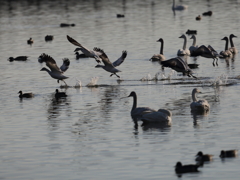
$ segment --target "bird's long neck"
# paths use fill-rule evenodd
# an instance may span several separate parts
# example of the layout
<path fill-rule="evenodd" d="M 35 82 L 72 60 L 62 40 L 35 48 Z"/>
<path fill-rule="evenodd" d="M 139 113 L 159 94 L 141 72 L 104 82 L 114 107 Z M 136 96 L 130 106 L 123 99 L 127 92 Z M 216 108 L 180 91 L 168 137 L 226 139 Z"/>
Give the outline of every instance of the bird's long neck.
<path fill-rule="evenodd" d="M 226 40 L 225 46 L 225 50 L 228 50 L 228 38 L 224 39 Z"/>
<path fill-rule="evenodd" d="M 161 43 L 160 50 L 160 54 L 164 55 L 163 54 L 163 50 L 164 42 L 163 41 L 159 42 Z"/>
<path fill-rule="evenodd" d="M 192 98 L 193 102 L 199 101 L 198 100 L 196 94 L 197 94 L 196 91 L 193 91 L 192 94 Z"/>
<path fill-rule="evenodd" d="M 197 37 L 193 36 L 193 42 L 192 46 L 196 46 L 196 38 Z"/>
<path fill-rule="evenodd" d="M 186 49 L 187 41 L 186 37 L 184 35 L 184 39 L 183 50 L 185 50 Z"/>
<path fill-rule="evenodd" d="M 231 47 L 234 47 L 234 42 L 233 44 L 232 36 L 230 36 L 229 40 L 230 38 L 230 43 Z"/>
<path fill-rule="evenodd" d="M 175 0 L 173 0 L 172 10 L 173 9 L 175 8 Z"/>
<path fill-rule="evenodd" d="M 137 105 L 137 97 L 135 93 L 133 96 L 133 104 L 131 112 L 132 111 L 135 109 L 136 109 Z"/>

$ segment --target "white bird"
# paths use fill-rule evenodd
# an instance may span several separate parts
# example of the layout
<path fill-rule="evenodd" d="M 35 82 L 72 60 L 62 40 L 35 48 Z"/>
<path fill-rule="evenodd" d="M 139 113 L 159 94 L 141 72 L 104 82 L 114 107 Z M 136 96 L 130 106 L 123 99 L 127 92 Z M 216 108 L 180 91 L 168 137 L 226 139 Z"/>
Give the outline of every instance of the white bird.
<path fill-rule="evenodd" d="M 151 58 L 150 60 L 155 61 L 164 61 L 166 59 L 164 55 L 163 55 L 164 41 L 161 37 L 159 40 L 156 41 L 161 43 L 160 48 L 160 54 L 154 54 Z"/>
<path fill-rule="evenodd" d="M 190 56 L 190 52 L 189 49 L 186 48 L 187 43 L 187 39 L 185 35 L 184 34 L 178 38 L 183 38 L 184 39 L 183 48 L 178 50 L 177 56 L 178 54 L 178 56 L 182 56 L 186 55 Z"/>
<path fill-rule="evenodd" d="M 158 111 L 154 112 L 147 113 L 142 115 L 141 120 L 145 123 L 161 123 L 170 125 L 172 121 L 172 115 L 171 111 L 164 109 L 159 109 Z"/>
<path fill-rule="evenodd" d="M 101 55 L 98 56 L 103 60 L 101 61 L 105 64 L 103 65 L 99 65 L 99 64 L 94 67 L 97 68 L 102 68 L 107 71 L 111 73 L 113 73 L 109 76 L 115 75 L 119 78 L 121 77 L 116 74 L 116 73 L 120 72 L 122 72 L 114 67 L 116 67 L 122 64 L 125 59 L 127 55 L 127 51 L 123 51 L 122 54 L 122 56 L 112 63 L 110 61 L 108 57 L 103 50 L 98 48 L 94 48 L 94 51 L 99 52 Z"/>
<path fill-rule="evenodd" d="M 238 51 L 234 45 L 232 38 L 236 37 L 238 37 L 233 34 L 232 33 L 229 37 L 231 47 L 229 49 L 232 53 L 233 54 L 237 54 L 238 52 Z"/>
<path fill-rule="evenodd" d="M 192 46 L 189 47 L 189 49 L 191 56 L 194 56 L 194 52 L 198 47 L 196 44 L 196 36 L 194 35 L 192 35 L 190 39 L 194 39 L 193 40 Z"/>
<path fill-rule="evenodd" d="M 225 50 L 220 52 L 220 55 L 225 58 L 225 57 L 229 57 L 233 55 L 232 54 L 230 50 L 228 48 L 228 37 L 224 37 L 224 38 L 220 40 L 225 40 L 226 41 L 225 46 Z"/>
<path fill-rule="evenodd" d="M 154 112 L 155 112 L 157 111 L 148 107 L 137 107 L 137 96 L 135 91 L 132 91 L 128 97 L 133 97 L 133 105 L 131 111 L 131 116 L 134 117 L 140 117 L 144 114 Z"/>
<path fill-rule="evenodd" d="M 195 88 L 194 88 L 192 92 L 192 99 L 194 101 L 190 104 L 191 110 L 191 111 L 196 112 L 204 112 L 209 111 L 210 107 L 210 106 L 207 100 L 198 100 L 196 95 L 197 93 L 201 93 L 201 91 L 199 89 Z"/>
<path fill-rule="evenodd" d="M 41 61 L 46 63 L 46 64 L 50 69 L 50 70 L 44 67 L 39 71 L 47 71 L 49 75 L 53 78 L 58 80 L 59 83 L 59 80 L 63 81 L 67 87 L 67 85 L 66 82 L 63 80 L 69 78 L 63 75 L 63 74 L 69 67 L 70 63 L 69 59 L 65 58 L 63 59 L 63 63 L 61 67 L 59 68 L 56 63 L 56 62 L 52 57 L 48 55 L 43 53 L 41 56 Z"/>
<path fill-rule="evenodd" d="M 99 57 L 100 53 L 93 50 L 90 50 L 83 46 L 75 40 L 69 36 L 67 34 L 67 38 L 69 42 L 76 46 L 80 47 L 81 48 L 76 48 L 75 51 L 81 50 L 86 56 L 93 58 L 95 58 L 95 60 L 99 63 L 101 62 L 101 58 Z"/>
<path fill-rule="evenodd" d="M 188 8 L 188 6 L 186 5 L 175 5 L 175 0 L 173 0 L 172 9 L 173 11 L 178 10 L 184 10 Z"/>

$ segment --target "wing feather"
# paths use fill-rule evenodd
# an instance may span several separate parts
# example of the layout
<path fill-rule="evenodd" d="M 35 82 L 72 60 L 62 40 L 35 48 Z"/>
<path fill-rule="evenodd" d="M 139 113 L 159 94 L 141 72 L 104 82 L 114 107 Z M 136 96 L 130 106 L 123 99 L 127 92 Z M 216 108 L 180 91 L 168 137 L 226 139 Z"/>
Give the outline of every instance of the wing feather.
<path fill-rule="evenodd" d="M 112 63 L 114 67 L 121 65 L 124 61 L 127 56 L 127 51 L 123 51 L 122 54 L 122 56 L 116 60 L 116 61 Z"/>

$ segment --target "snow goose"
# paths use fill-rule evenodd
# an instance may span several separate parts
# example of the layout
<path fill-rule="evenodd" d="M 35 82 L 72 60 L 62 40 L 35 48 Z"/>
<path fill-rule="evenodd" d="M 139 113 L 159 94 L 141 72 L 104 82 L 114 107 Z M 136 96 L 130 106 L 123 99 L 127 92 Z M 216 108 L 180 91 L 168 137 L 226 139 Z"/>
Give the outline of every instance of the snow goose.
<path fill-rule="evenodd" d="M 177 162 L 175 168 L 175 172 L 180 174 L 183 173 L 194 172 L 198 172 L 199 165 L 195 164 L 182 165 L 182 164 L 181 162 Z"/>
<path fill-rule="evenodd" d="M 220 156 L 218 156 L 222 158 L 229 157 L 236 157 L 238 153 L 238 150 L 223 150 L 220 152 Z"/>
<path fill-rule="evenodd" d="M 207 154 L 203 154 L 203 152 L 201 151 L 199 151 L 196 156 L 196 159 L 194 160 L 202 162 L 207 161 L 212 161 L 213 157 L 213 155 Z"/>
<path fill-rule="evenodd" d="M 101 58 L 99 57 L 100 53 L 93 50 L 90 50 L 83 46 L 75 40 L 69 36 L 67 34 L 67 38 L 69 42 L 76 46 L 80 47 L 81 48 L 76 48 L 75 51 L 81 50 L 86 56 L 93 58 L 95 58 L 95 60 L 99 63 L 101 62 Z"/>
<path fill-rule="evenodd" d="M 157 111 L 148 107 L 137 107 L 137 96 L 135 91 L 132 91 L 128 97 L 133 97 L 133 105 L 131 111 L 131 116 L 134 117 L 140 117 L 144 114 L 154 112 L 155 112 Z"/>
<path fill-rule="evenodd" d="M 191 56 L 194 56 L 194 52 L 198 47 L 196 44 L 196 36 L 194 35 L 192 35 L 190 39 L 194 39 L 193 40 L 192 46 L 189 47 L 189 49 Z"/>
<path fill-rule="evenodd" d="M 48 55 L 43 53 L 41 56 L 42 62 L 45 62 L 46 64 L 50 69 L 50 70 L 44 67 L 39 71 L 47 71 L 49 75 L 53 78 L 58 80 L 59 83 L 59 80 L 63 81 L 67 87 L 67 85 L 66 82 L 63 80 L 69 78 L 63 75 L 63 74 L 69 67 L 70 63 L 69 59 L 65 58 L 63 59 L 63 63 L 61 67 L 59 68 L 56 63 L 56 62 L 52 57 Z"/>
<path fill-rule="evenodd" d="M 198 100 L 197 97 L 197 93 L 201 93 L 201 91 L 199 89 L 195 88 L 192 91 L 192 98 L 193 102 L 190 105 L 191 111 L 196 112 L 204 112 L 209 111 L 210 107 L 210 106 L 207 100 Z"/>
<path fill-rule="evenodd" d="M 20 94 L 19 97 L 20 98 L 32 98 L 34 96 L 33 93 L 24 93 L 21 91 L 17 92 Z"/>
<path fill-rule="evenodd" d="M 229 49 L 232 53 L 233 54 L 237 54 L 238 52 L 238 51 L 234 45 L 232 38 L 236 37 L 238 37 L 233 34 L 232 33 L 229 37 L 231 47 Z"/>
<path fill-rule="evenodd" d="M 156 41 L 161 43 L 160 48 L 160 54 L 154 54 L 151 58 L 150 60 L 155 61 L 164 61 L 165 60 L 165 56 L 163 54 L 164 41 L 161 37 L 159 40 Z"/>
<path fill-rule="evenodd" d="M 124 61 L 127 55 L 127 51 L 123 51 L 122 54 L 122 56 L 112 63 L 110 61 L 108 57 L 103 50 L 98 48 L 94 48 L 94 51 L 101 53 L 101 55 L 99 57 L 103 60 L 101 61 L 105 64 L 103 65 L 99 65 L 99 64 L 94 67 L 97 68 L 103 68 L 104 70 L 109 72 L 112 73 L 110 76 L 115 75 L 119 78 L 121 77 L 116 74 L 116 73 L 120 72 L 122 72 L 114 67 L 116 67 L 122 64 Z"/>
<path fill-rule="evenodd" d="M 173 0 L 172 9 L 173 11 L 178 10 L 184 10 L 188 8 L 188 6 L 186 5 L 175 5 L 175 0 Z"/>
<path fill-rule="evenodd" d="M 178 50 L 177 56 L 178 54 L 178 56 L 182 56 L 186 55 L 190 56 L 190 52 L 189 49 L 186 49 L 187 41 L 187 39 L 185 35 L 184 34 L 178 38 L 183 38 L 184 39 L 183 48 Z"/>
<path fill-rule="evenodd" d="M 228 48 L 228 37 L 224 37 L 224 38 L 220 40 L 225 40 L 226 41 L 225 46 L 225 50 L 220 52 L 220 54 L 223 58 L 232 56 L 232 54 L 230 50 Z"/>
<path fill-rule="evenodd" d="M 169 67 L 173 69 L 178 72 L 182 72 L 183 74 L 184 75 L 188 75 L 190 78 L 191 76 L 195 78 L 197 77 L 193 76 L 193 72 L 192 71 L 188 66 L 188 64 L 180 57 L 174 57 L 176 58 L 172 58 L 168 60 L 162 61 L 161 62 L 162 66 L 167 67 Z"/>
<path fill-rule="evenodd" d="M 13 57 L 9 57 L 9 59 L 8 59 L 10 62 L 15 61 L 24 61 L 28 60 L 28 58 L 27 60 L 28 56 L 19 56 L 15 58 Z"/>

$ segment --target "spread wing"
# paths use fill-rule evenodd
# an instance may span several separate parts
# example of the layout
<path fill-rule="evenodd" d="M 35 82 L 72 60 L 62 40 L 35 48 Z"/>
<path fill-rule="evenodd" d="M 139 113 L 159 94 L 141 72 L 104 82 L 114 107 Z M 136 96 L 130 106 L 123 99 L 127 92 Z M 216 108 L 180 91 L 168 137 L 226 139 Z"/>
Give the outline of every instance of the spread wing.
<path fill-rule="evenodd" d="M 56 61 L 50 56 L 44 53 L 40 56 L 42 57 L 42 62 L 45 62 L 47 66 L 51 69 L 52 72 L 58 72 L 62 73 L 61 69 L 57 66 Z"/>
<path fill-rule="evenodd" d="M 83 46 L 78 42 L 74 39 L 67 35 L 67 38 L 69 42 L 76 46 L 78 46 L 87 51 L 90 52 L 90 50 Z"/>
<path fill-rule="evenodd" d="M 112 63 L 114 67 L 121 65 L 124 61 L 127 56 L 127 51 L 123 51 L 122 54 L 122 56 L 116 60 L 116 61 Z"/>
<path fill-rule="evenodd" d="M 64 58 L 63 61 L 63 63 L 61 67 L 60 68 L 62 71 L 63 72 L 67 71 L 68 67 L 69 69 L 70 62 L 68 58 Z"/>
<path fill-rule="evenodd" d="M 96 48 L 92 49 L 100 54 L 99 56 L 102 60 L 102 62 L 103 62 L 105 66 L 112 66 L 113 68 L 113 65 L 110 61 L 108 57 L 104 51 L 105 50 L 95 47 Z"/>

